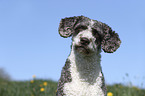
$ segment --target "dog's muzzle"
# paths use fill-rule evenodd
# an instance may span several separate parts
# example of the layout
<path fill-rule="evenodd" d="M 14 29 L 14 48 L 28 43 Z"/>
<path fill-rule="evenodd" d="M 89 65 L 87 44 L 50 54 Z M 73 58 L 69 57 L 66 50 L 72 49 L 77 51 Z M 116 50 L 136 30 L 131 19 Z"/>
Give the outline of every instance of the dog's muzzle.
<path fill-rule="evenodd" d="M 86 54 L 90 54 L 91 51 L 88 47 L 89 43 L 90 45 L 90 40 L 88 38 L 84 37 L 83 37 L 79 39 L 81 40 L 80 41 L 79 45 L 75 45 L 75 50 L 79 52 L 80 53 Z"/>

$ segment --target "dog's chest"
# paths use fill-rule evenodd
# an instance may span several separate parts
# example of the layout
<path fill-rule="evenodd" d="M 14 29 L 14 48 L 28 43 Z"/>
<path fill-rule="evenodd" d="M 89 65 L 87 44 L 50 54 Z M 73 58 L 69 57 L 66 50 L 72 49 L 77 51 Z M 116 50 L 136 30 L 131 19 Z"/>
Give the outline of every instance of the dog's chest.
<path fill-rule="evenodd" d="M 69 83 L 66 83 L 64 86 L 64 92 L 66 95 L 67 96 L 104 96 L 104 94 L 101 88 L 100 82 L 101 84 L 101 78 L 99 78 L 95 84 L 91 85 L 86 82 L 82 82 L 80 79 L 78 83 L 78 81 L 76 82 L 75 80 Z"/>
<path fill-rule="evenodd" d="M 72 64 L 70 69 L 72 80 L 72 82 L 66 83 L 64 85 L 64 92 L 66 95 L 67 96 L 104 96 L 104 94 L 101 88 L 102 84 L 102 76 L 101 72 L 97 74 L 97 71 L 93 72 L 90 74 L 84 71 L 80 72 L 80 70 L 78 73 L 78 69 L 77 69 L 75 64 Z M 81 77 L 80 73 L 84 76 L 85 77 Z M 97 76 L 94 80 L 93 76 L 94 77 Z M 91 83 L 92 81 L 92 85 Z"/>

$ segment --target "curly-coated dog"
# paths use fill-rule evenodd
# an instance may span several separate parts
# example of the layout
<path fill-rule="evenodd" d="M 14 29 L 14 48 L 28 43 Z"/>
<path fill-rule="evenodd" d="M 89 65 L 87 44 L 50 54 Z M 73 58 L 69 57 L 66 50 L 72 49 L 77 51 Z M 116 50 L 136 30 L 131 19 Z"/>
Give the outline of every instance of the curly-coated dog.
<path fill-rule="evenodd" d="M 121 41 L 119 38 L 118 34 L 113 31 L 112 30 L 107 24 L 100 22 L 96 20 L 93 20 L 83 16 L 79 16 L 75 17 L 71 17 L 62 19 L 59 26 L 59 35 L 65 38 L 72 36 L 72 39 L 71 52 L 69 56 L 66 61 L 65 65 L 62 70 L 60 79 L 58 83 L 57 91 L 56 96 L 106 96 L 106 89 L 105 82 L 100 63 L 101 54 L 101 48 L 104 52 L 111 53 L 112 53 L 118 49 L 121 43 Z"/>

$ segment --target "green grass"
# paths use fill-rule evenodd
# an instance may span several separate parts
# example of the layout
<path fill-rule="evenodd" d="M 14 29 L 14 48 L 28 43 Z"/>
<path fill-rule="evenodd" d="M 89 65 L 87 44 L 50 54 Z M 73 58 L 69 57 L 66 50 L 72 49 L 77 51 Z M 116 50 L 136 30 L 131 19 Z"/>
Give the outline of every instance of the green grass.
<path fill-rule="evenodd" d="M 108 92 L 112 92 L 113 94 L 113 96 L 145 96 L 145 89 L 140 89 L 134 86 L 130 87 L 128 86 L 124 86 L 121 84 L 116 84 L 112 85 L 113 86 L 109 85 L 107 86 L 107 90 Z"/>
<path fill-rule="evenodd" d="M 49 80 L 34 80 L 33 82 L 31 81 L 1 81 L 0 84 L 0 96 L 55 96 L 57 85 L 57 83 Z M 44 85 L 44 82 L 47 82 L 47 85 Z M 41 91 L 41 88 L 44 88 L 44 91 Z"/>
<path fill-rule="evenodd" d="M 48 80 L 39 80 L 35 79 L 31 81 L 8 81 L 0 80 L 0 96 L 55 96 L 57 86 L 57 82 L 52 81 Z M 116 84 L 112 85 L 108 85 L 107 87 L 108 91 L 109 92 L 113 93 L 113 96 L 145 96 L 145 90 L 137 88 L 138 87 L 132 87 L 124 86 L 121 84 Z M 44 91 L 40 89 L 43 88 L 44 88 Z M 45 81 L 45 85 L 44 83 Z"/>

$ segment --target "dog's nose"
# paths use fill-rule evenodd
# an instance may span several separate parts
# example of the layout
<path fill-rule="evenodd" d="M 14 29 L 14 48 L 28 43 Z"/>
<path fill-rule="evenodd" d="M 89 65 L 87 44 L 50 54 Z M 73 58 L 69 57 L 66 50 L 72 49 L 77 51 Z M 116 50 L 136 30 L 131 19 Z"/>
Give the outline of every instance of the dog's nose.
<path fill-rule="evenodd" d="M 80 38 L 80 43 L 83 45 L 89 45 L 90 41 L 88 38 L 84 37 Z"/>

